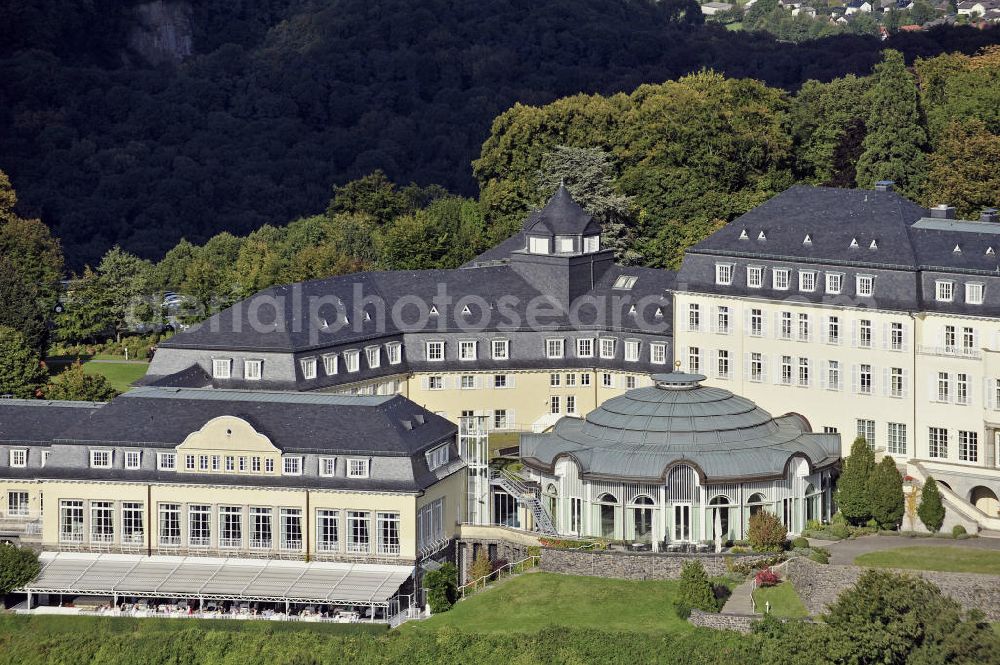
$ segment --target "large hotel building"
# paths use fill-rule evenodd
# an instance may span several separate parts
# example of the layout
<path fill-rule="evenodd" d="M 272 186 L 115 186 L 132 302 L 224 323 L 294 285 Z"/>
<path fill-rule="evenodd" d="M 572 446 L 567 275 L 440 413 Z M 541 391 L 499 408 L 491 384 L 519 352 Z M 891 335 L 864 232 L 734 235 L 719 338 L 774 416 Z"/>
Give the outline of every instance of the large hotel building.
<path fill-rule="evenodd" d="M 267 289 L 161 344 L 140 387 L 106 405 L 0 401 L 0 532 L 51 552 L 36 592 L 138 593 L 133 587 L 96 588 L 154 560 L 170 577 L 173 565 L 208 586 L 237 560 L 284 560 L 290 580 L 318 580 L 310 590 L 227 588 L 216 597 L 318 601 L 330 575 L 340 581 L 323 598 L 369 607 L 372 617 L 388 618 L 413 575 L 464 536 L 463 525 L 533 527 L 552 533 L 672 542 L 741 537 L 748 513 L 765 508 L 779 513 L 793 532 L 830 514 L 837 441 L 844 453 L 858 434 L 920 479 L 930 474 L 944 484 L 948 508 L 967 523 L 998 529 L 1000 387 L 1000 224 L 992 210 L 977 220 L 957 220 L 951 207 L 921 208 L 882 183 L 874 191 L 793 186 L 688 250 L 679 272 L 616 265 L 596 221 L 561 188 L 545 207 L 532 213 L 518 234 L 459 269 L 361 273 Z M 485 436 L 496 432 L 554 433 L 553 438 L 524 437 L 526 478 L 493 481 L 486 466 Z M 752 472 L 723 461 L 726 451 L 755 440 L 771 452 Z M 680 452 L 711 451 L 711 462 Z M 617 452 L 598 463 L 596 450 Z"/>

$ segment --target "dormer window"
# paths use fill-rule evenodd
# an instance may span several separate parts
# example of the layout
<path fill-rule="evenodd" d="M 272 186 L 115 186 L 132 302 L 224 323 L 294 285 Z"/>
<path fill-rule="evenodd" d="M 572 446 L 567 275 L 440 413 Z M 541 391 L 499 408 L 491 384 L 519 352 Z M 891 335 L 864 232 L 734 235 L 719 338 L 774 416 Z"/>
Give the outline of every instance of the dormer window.
<path fill-rule="evenodd" d="M 426 344 L 426 357 L 427 361 L 439 362 L 444 360 L 444 341 L 428 341 Z"/>
<path fill-rule="evenodd" d="M 600 338 L 600 357 L 603 359 L 615 359 L 616 343 L 616 339 L 612 338 Z"/>
<path fill-rule="evenodd" d="M 716 264 L 716 285 L 732 285 L 733 269 L 733 264 L 725 263 Z"/>
<path fill-rule="evenodd" d="M 984 284 L 977 282 L 970 282 L 965 284 L 965 303 L 970 304 L 979 305 L 983 304 L 984 298 Z"/>
<path fill-rule="evenodd" d="M 799 290 L 802 292 L 814 292 L 816 288 L 816 272 L 808 270 L 799 271 Z"/>
<path fill-rule="evenodd" d="M 283 457 L 283 475 L 302 475 L 302 457 L 299 456 Z"/>
<path fill-rule="evenodd" d="M 509 360 L 509 340 L 503 339 L 498 339 L 496 340 L 492 340 L 492 358 L 495 360 Z"/>
<path fill-rule="evenodd" d="M 637 276 L 629 275 L 620 275 L 616 280 L 613 286 L 614 289 L 629 290 L 633 288 L 637 280 Z"/>
<path fill-rule="evenodd" d="M 761 266 L 747 266 L 747 284 L 748 288 L 753 288 L 758 289 L 763 287 L 763 274 L 764 268 Z"/>
<path fill-rule="evenodd" d="M 232 360 L 228 358 L 215 358 L 213 361 L 213 372 L 212 374 L 213 378 L 222 379 L 227 379 L 231 378 L 231 370 Z"/>
<path fill-rule="evenodd" d="M 600 251 L 600 235 L 584 236 L 584 247 L 583 249 L 584 253 L 592 253 Z"/>
<path fill-rule="evenodd" d="M 245 380 L 254 381 L 259 381 L 262 377 L 262 360 L 246 360 L 244 363 L 244 376 Z"/>
<path fill-rule="evenodd" d="M 459 361 L 475 361 L 477 358 L 477 343 L 473 340 L 463 340 L 459 342 Z"/>
<path fill-rule="evenodd" d="M 573 253 L 575 250 L 575 240 L 573 236 L 556 236 L 556 253 Z"/>
<path fill-rule="evenodd" d="M 444 445 L 429 451 L 425 454 L 429 469 L 433 471 L 447 464 L 450 458 L 450 451 L 448 445 Z"/>
<path fill-rule="evenodd" d="M 938 280 L 935 282 L 936 296 L 936 300 L 940 302 L 952 302 L 954 298 L 954 282 L 947 280 Z"/>
<path fill-rule="evenodd" d="M 342 353 L 345 361 L 346 369 L 349 372 L 358 372 L 360 368 L 359 358 L 360 360 L 360 351 L 355 349 L 350 350 L 346 350 Z"/>
<path fill-rule="evenodd" d="M 390 365 L 396 365 L 401 363 L 401 342 L 390 342 L 385 345 L 387 358 Z"/>
<path fill-rule="evenodd" d="M 870 275 L 856 275 L 856 295 L 862 297 L 871 297 L 873 294 L 873 288 L 874 276 Z"/>
<path fill-rule="evenodd" d="M 560 359 L 564 357 L 564 340 L 560 338 L 546 339 L 546 357 L 550 359 Z"/>
<path fill-rule="evenodd" d="M 175 471 L 176 467 L 176 453 L 157 453 L 157 470 Z M 194 461 L 193 456 L 189 456 L 191 459 L 191 469 L 194 469 Z"/>
<path fill-rule="evenodd" d="M 335 475 L 336 465 L 336 457 L 321 457 L 319 460 L 319 475 L 322 477 L 331 477 Z"/>
<path fill-rule="evenodd" d="M 315 379 L 317 375 L 317 365 L 316 358 L 312 357 L 313 358 L 305 358 L 300 361 L 303 377 L 304 379 L 308 380 Z"/>
<path fill-rule="evenodd" d="M 842 293 L 843 283 L 843 273 L 826 273 L 825 280 L 826 278 L 826 293 L 834 295 Z"/>
<path fill-rule="evenodd" d="M 365 478 L 369 477 L 369 459 L 347 459 L 347 476 L 351 478 Z"/>
<path fill-rule="evenodd" d="M 9 464 L 11 467 L 22 468 L 27 466 L 28 453 L 28 449 L 13 449 L 9 451 Z"/>
<path fill-rule="evenodd" d="M 338 373 L 339 357 L 335 354 L 323 354 L 324 371 L 327 376 L 332 376 Z"/>
<path fill-rule="evenodd" d="M 549 239 L 545 237 L 529 236 L 529 253 L 536 254 L 550 254 L 549 243 Z"/>
<path fill-rule="evenodd" d="M 367 363 L 369 368 L 374 369 L 380 367 L 381 354 L 381 350 L 379 346 L 370 346 L 365 348 L 366 357 Z"/>
<path fill-rule="evenodd" d="M 773 288 L 776 290 L 789 290 L 790 273 L 789 269 L 775 269 L 772 273 Z"/>
<path fill-rule="evenodd" d="M 111 450 L 90 450 L 90 468 L 96 468 L 107 469 L 112 467 L 113 453 Z"/>
<path fill-rule="evenodd" d="M 138 470 L 141 466 L 141 451 L 126 451 L 124 455 L 124 465 L 126 469 L 133 470 Z"/>

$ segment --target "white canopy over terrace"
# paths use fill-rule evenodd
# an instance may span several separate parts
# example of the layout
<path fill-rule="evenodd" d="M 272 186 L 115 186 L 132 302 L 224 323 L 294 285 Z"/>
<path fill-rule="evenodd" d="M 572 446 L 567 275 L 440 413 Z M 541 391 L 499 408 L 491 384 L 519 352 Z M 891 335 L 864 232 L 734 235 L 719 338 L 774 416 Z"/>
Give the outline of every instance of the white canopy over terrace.
<path fill-rule="evenodd" d="M 24 593 L 132 597 L 303 603 L 376 607 L 386 608 L 413 571 L 409 566 L 253 559 L 82 553 L 70 552 L 45 552 L 40 555 L 41 571 L 37 578 L 17 591 Z"/>

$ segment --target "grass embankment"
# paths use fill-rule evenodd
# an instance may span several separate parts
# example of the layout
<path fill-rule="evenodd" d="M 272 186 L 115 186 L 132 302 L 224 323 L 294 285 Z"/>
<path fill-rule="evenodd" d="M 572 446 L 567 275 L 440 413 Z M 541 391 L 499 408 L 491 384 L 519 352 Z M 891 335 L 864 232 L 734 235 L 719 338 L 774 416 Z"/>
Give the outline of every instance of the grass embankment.
<path fill-rule="evenodd" d="M 764 613 L 766 604 L 770 602 L 770 613 L 776 617 L 785 618 L 806 618 L 808 613 L 791 583 L 784 582 L 775 586 L 755 589 L 753 595 L 758 613 Z"/>
<path fill-rule="evenodd" d="M 552 626 L 601 630 L 667 633 L 687 632 L 693 629 L 687 622 L 677 617 L 674 608 L 679 583 L 675 581 L 631 581 L 572 576 L 539 572 L 512 578 L 487 591 L 478 593 L 458 603 L 449 611 L 417 624 L 410 624 L 405 629 L 434 630 L 449 626 L 480 633 L 533 633 Z"/>
<path fill-rule="evenodd" d="M 976 573 L 1000 575 L 1000 551 L 992 550 L 952 547 L 913 546 L 867 553 L 856 557 L 854 561 L 855 565 L 878 568 L 890 568 L 949 572 Z"/>
<path fill-rule="evenodd" d="M 94 362 L 87 359 L 81 359 L 85 374 L 99 374 L 105 376 L 117 391 L 124 392 L 130 388 L 131 384 L 144 376 L 149 364 L 145 362 Z M 47 363 L 53 376 L 65 370 L 76 359 L 48 359 Z"/>

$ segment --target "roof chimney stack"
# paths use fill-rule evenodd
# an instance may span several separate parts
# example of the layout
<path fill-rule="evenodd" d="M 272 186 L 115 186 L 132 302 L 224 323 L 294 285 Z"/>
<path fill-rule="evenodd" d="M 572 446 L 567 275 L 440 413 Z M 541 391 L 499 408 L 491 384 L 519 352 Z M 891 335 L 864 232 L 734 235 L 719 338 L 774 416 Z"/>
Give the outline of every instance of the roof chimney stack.
<path fill-rule="evenodd" d="M 955 219 L 955 207 L 944 204 L 940 204 L 930 209 L 931 216 L 932 218 L 941 219 Z"/>
<path fill-rule="evenodd" d="M 985 208 L 981 213 L 980 217 L 980 221 L 990 223 L 996 223 L 1000 221 L 1000 217 L 998 217 L 998 212 L 996 208 Z"/>
<path fill-rule="evenodd" d="M 875 183 L 875 191 L 880 191 L 885 192 L 894 191 L 894 181 L 888 180 L 883 180 Z"/>

